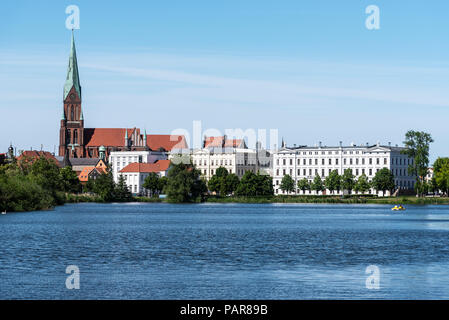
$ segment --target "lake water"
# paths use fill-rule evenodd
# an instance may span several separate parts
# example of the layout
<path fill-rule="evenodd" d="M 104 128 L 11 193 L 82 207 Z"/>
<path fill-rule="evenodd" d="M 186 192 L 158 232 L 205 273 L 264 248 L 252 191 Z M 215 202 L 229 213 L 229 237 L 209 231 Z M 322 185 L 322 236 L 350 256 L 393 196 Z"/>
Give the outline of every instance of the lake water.
<path fill-rule="evenodd" d="M 7 299 L 379 299 L 449 299 L 449 206 L 408 206 L 405 212 L 392 212 L 390 206 L 378 205 L 262 204 L 203 204 L 185 205 L 132 203 L 128 204 L 73 204 L 46 211 L 0 215 L 0 299 Z M 67 265 L 77 265 L 80 271 L 80 290 L 68 290 L 65 286 Z M 379 289 L 366 289 L 366 268 L 372 264 L 379 268 Z"/>

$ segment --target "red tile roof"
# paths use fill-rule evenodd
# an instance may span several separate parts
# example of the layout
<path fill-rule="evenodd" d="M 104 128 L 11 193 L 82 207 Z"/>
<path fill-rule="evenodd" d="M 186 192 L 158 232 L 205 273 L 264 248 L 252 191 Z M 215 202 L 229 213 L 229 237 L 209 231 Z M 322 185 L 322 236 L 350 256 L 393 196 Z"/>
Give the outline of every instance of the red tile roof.
<path fill-rule="evenodd" d="M 83 169 L 78 176 L 79 180 L 82 182 L 87 182 L 89 177 L 90 172 L 96 168 L 93 166 L 87 166 L 89 167 L 84 167 Z"/>
<path fill-rule="evenodd" d="M 106 147 L 111 146 L 124 146 L 124 142 L 125 134 L 126 130 L 128 130 L 128 138 L 132 133 L 134 129 L 116 128 L 85 128 L 84 131 L 84 141 L 86 146 L 98 147 L 102 145 Z"/>
<path fill-rule="evenodd" d="M 146 173 L 167 171 L 170 165 L 170 160 L 158 160 L 157 162 L 153 163 L 132 163 L 128 165 L 120 171 L 121 173 L 132 172 L 132 173 L 137 172 Z"/>
<path fill-rule="evenodd" d="M 126 131 L 128 131 L 128 136 L 131 140 L 132 133 L 136 130 L 139 137 L 143 140 L 143 136 L 140 133 L 140 129 L 132 128 L 134 129 L 118 128 L 86 128 L 84 131 L 84 139 L 86 147 L 97 147 L 101 146 L 110 147 L 120 147 L 124 146 L 125 142 L 124 140 Z M 172 148 L 187 148 L 187 144 L 183 135 L 165 135 L 151 134 L 147 136 L 147 146 L 152 150 L 158 151 L 161 147 L 167 151 L 171 151 Z"/>
<path fill-rule="evenodd" d="M 147 136 L 147 144 L 150 149 L 156 151 L 161 148 L 165 149 L 167 151 L 171 151 L 173 148 L 178 149 L 183 149 L 187 148 L 187 144 L 184 135 L 162 135 L 152 134 Z"/>
<path fill-rule="evenodd" d="M 45 151 L 36 151 L 32 150 L 30 151 L 23 151 L 22 153 L 17 159 L 19 162 L 25 159 L 29 159 L 32 163 L 35 159 L 37 159 L 41 157 L 46 157 L 44 158 L 54 161 L 59 167 L 60 165 L 60 163 L 59 162 L 52 153 Z"/>
<path fill-rule="evenodd" d="M 223 140 L 226 138 L 223 136 L 219 136 L 217 137 L 205 137 L 204 144 L 204 148 L 211 147 L 223 147 Z M 224 143 L 224 147 L 232 147 L 236 148 L 240 146 L 244 140 L 240 139 L 226 139 Z"/>

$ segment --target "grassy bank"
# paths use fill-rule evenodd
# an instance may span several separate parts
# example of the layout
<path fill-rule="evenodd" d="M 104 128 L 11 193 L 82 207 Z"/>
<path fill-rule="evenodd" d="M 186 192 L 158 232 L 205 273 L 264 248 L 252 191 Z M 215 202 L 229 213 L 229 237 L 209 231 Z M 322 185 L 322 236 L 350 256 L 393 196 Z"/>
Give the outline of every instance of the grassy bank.
<path fill-rule="evenodd" d="M 353 204 L 389 204 L 393 205 L 400 204 L 415 204 L 419 205 L 432 204 L 449 204 L 449 198 L 416 198 L 415 196 L 395 197 L 381 197 L 367 196 L 347 196 L 343 197 L 337 196 L 316 196 L 312 195 L 298 196 L 289 196 L 279 195 L 281 196 L 265 197 L 238 197 L 234 196 L 230 197 L 220 197 L 212 196 L 207 198 L 206 202 L 217 203 L 330 203 Z"/>

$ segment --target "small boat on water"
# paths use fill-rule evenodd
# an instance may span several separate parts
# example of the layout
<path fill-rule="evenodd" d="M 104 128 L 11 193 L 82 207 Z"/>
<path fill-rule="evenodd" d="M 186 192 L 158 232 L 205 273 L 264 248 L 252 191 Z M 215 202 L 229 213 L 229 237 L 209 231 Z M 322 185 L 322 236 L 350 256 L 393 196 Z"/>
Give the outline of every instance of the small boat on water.
<path fill-rule="evenodd" d="M 397 211 L 405 210 L 405 209 L 402 205 L 396 206 L 398 205 L 395 206 L 390 210 Z"/>

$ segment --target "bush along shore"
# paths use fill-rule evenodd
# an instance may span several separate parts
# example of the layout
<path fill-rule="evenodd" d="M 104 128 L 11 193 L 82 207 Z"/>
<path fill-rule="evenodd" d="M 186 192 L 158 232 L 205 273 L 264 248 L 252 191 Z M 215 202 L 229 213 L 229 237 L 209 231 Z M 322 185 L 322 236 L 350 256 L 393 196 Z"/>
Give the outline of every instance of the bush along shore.
<path fill-rule="evenodd" d="M 240 179 L 233 174 L 229 174 L 225 168 L 219 168 L 216 175 L 207 183 L 203 180 L 199 171 L 192 164 L 172 164 L 166 177 L 161 178 L 156 175 L 150 175 L 145 181 L 143 185 L 152 197 L 132 196 L 122 176 L 115 184 L 110 170 L 94 179 L 88 181 L 85 185 L 81 184 L 76 174 L 71 167 L 59 168 L 53 160 L 43 157 L 30 161 L 14 162 L 0 167 L 0 212 L 46 210 L 65 203 L 96 202 L 102 203 L 119 202 L 150 202 L 195 203 L 203 202 L 216 203 L 324 203 L 371 204 L 449 204 L 449 198 L 435 197 L 431 198 L 410 196 L 388 197 L 379 197 L 367 194 L 337 195 L 274 195 L 272 178 L 266 175 L 258 174 L 249 171 Z M 163 199 L 158 196 L 162 193 L 167 196 Z"/>
<path fill-rule="evenodd" d="M 212 196 L 206 198 L 206 202 L 217 203 L 318 203 L 351 204 L 387 204 L 391 205 L 402 204 L 414 204 L 418 205 L 441 204 L 449 204 L 449 197 L 440 197 L 418 198 L 414 196 L 396 197 L 379 197 L 371 195 L 363 196 L 358 195 L 341 197 L 343 196 L 303 195 L 277 195 L 279 196 L 265 197 L 248 197 L 230 196 L 226 197 Z"/>

